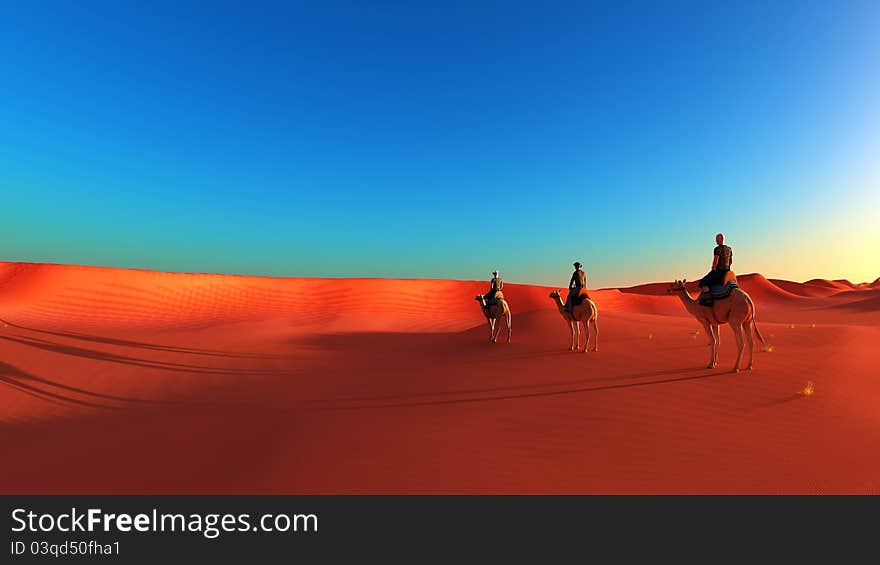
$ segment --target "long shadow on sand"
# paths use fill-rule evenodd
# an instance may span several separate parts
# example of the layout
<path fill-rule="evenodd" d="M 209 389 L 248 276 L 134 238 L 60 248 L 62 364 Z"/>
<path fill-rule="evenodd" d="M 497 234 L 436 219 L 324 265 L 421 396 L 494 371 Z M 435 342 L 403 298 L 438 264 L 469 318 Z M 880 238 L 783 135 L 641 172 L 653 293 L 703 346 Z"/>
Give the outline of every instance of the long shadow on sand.
<path fill-rule="evenodd" d="M 787 396 L 783 398 L 774 400 L 757 405 L 755 408 L 762 408 L 778 406 L 789 403 L 794 401 L 806 399 L 807 397 L 800 393 L 796 393 Z"/>
<path fill-rule="evenodd" d="M 593 377 L 582 379 L 562 381 L 540 382 L 528 384 L 486 388 L 459 389 L 443 391 L 434 391 L 419 393 L 374 396 L 370 397 L 338 397 L 331 399 L 317 399 L 310 401 L 317 404 L 325 403 L 329 404 L 343 402 L 370 402 L 400 400 L 412 400 L 418 398 L 424 398 L 450 396 L 534 389 L 544 389 L 552 387 L 568 386 L 607 381 L 616 381 L 676 374 L 682 374 L 705 370 L 701 368 L 686 367 L 679 369 L 669 369 L 649 372 L 603 377 Z"/>
<path fill-rule="evenodd" d="M 246 376 L 258 376 L 277 375 L 277 371 L 242 370 L 222 369 L 203 366 L 152 360 L 143 358 L 119 355 L 111 353 L 61 344 L 44 340 L 19 336 L 8 336 L 0 335 L 0 339 L 56 353 L 95 360 L 131 365 L 148 368 L 185 373 L 195 373 L 217 375 Z"/>
<path fill-rule="evenodd" d="M 563 390 L 484 396 L 460 399 L 438 399 L 432 400 L 348 406 L 327 406 L 319 409 L 326 410 L 357 410 L 383 408 L 393 408 L 470 403 L 547 397 L 630 388 L 675 383 L 711 378 L 731 374 L 728 372 L 723 371 L 706 374 L 631 383 L 612 384 L 596 386 L 571 388 Z M 632 375 L 616 378 L 635 378 L 663 374 L 680 374 L 681 370 L 670 370 L 638 375 Z M 474 390 L 474 394 L 495 392 L 499 390 L 510 390 L 514 387 L 504 387 L 492 389 Z M 444 394 L 455 394 L 455 392 L 432 394 L 438 396 Z M 545 387 L 550 385 L 523 385 L 531 387 L 538 386 Z M 415 398 L 421 395 L 412 395 L 407 398 Z M 692 369 L 696 371 L 705 369 Z"/>
<path fill-rule="evenodd" d="M 177 353 L 234 358 L 252 358 L 256 359 L 275 358 L 276 356 L 264 354 L 228 352 L 223 351 L 163 345 L 122 339 L 103 336 L 99 336 L 69 332 L 55 331 L 29 327 L 0 319 L 0 321 L 11 327 L 26 331 L 34 332 L 66 338 L 105 344 Z"/>
<path fill-rule="evenodd" d="M 147 400 L 139 398 L 110 395 L 64 384 L 28 373 L 12 365 L 0 361 L 0 382 L 31 396 L 49 401 L 54 400 L 96 408 L 119 409 L 124 407 L 114 404 L 99 404 L 98 401 L 110 401 L 131 404 L 168 404 L 167 402 Z M 86 397 L 94 401 L 84 400 L 71 395 L 70 393 Z M 63 392 L 58 392 L 52 389 L 56 389 Z"/>

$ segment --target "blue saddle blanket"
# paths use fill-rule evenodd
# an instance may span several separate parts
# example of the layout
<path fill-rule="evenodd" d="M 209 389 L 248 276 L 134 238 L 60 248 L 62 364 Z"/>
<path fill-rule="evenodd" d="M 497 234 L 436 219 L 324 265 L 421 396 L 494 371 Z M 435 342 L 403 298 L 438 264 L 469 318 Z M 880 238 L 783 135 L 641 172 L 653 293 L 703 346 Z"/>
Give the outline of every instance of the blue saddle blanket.
<path fill-rule="evenodd" d="M 731 281 L 726 284 L 718 286 L 710 286 L 709 288 L 711 297 L 715 300 L 718 300 L 728 298 L 734 289 L 738 288 L 738 283 Z"/>
<path fill-rule="evenodd" d="M 724 285 L 709 286 L 709 295 L 712 296 L 712 300 L 723 300 L 729 297 L 734 288 L 739 288 L 739 285 L 732 281 Z M 700 303 L 704 306 L 709 306 L 710 304 L 705 299 L 705 295 L 700 295 Z"/>

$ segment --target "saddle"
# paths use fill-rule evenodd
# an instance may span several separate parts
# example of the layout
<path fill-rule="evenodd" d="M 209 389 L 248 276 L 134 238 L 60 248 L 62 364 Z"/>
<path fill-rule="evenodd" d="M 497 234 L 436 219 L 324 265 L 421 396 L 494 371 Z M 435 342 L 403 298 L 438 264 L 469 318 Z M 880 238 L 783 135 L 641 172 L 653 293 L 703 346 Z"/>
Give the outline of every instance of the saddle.
<path fill-rule="evenodd" d="M 730 296 L 734 289 L 739 288 L 737 283 L 736 276 L 732 271 L 728 271 L 725 275 L 720 285 L 709 285 L 709 293 L 701 293 L 699 300 L 699 304 L 703 306 L 711 307 L 715 300 L 723 300 Z"/>
<path fill-rule="evenodd" d="M 589 299 L 589 295 L 587 290 L 585 288 L 581 288 L 578 294 L 572 297 L 572 305 L 577 306 L 581 305 L 585 300 Z"/>
<path fill-rule="evenodd" d="M 737 282 L 731 281 L 724 285 L 720 286 L 710 286 L 709 293 L 701 293 L 699 300 L 700 305 L 711 307 L 715 300 L 721 300 L 729 298 L 734 289 L 739 288 Z"/>
<path fill-rule="evenodd" d="M 495 305 L 499 303 L 504 298 L 503 291 L 499 290 L 495 292 L 494 297 L 487 298 L 486 303 L 487 307 Z"/>

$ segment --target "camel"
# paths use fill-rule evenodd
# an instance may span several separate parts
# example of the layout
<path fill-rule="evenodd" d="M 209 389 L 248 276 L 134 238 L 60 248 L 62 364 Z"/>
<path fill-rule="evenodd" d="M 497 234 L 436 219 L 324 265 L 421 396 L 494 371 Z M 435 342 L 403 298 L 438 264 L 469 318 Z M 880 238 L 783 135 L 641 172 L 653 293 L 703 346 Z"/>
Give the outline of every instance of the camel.
<path fill-rule="evenodd" d="M 571 312 L 565 311 L 565 304 L 561 297 L 561 291 L 555 290 L 550 293 L 549 297 L 554 300 L 561 316 L 568 322 L 571 334 L 570 351 L 580 351 L 580 328 L 579 323 L 583 324 L 585 334 L 586 338 L 583 351 L 585 353 L 589 351 L 589 345 L 591 334 L 595 336 L 594 340 L 593 351 L 598 351 L 598 327 L 597 322 L 598 312 L 596 304 L 590 299 L 585 297 L 581 304 L 575 305 Z"/>
<path fill-rule="evenodd" d="M 507 343 L 510 343 L 511 337 L 511 313 L 508 304 L 500 292 L 496 296 L 497 302 L 491 306 L 488 306 L 484 294 L 476 295 L 475 300 L 479 302 L 482 310 L 487 319 L 489 325 L 490 333 L 489 341 L 493 343 L 497 342 L 497 338 L 501 328 L 499 321 L 502 317 L 505 319 L 507 328 Z"/>
<path fill-rule="evenodd" d="M 728 323 L 732 329 L 737 343 L 738 350 L 735 364 L 731 372 L 738 374 L 742 360 L 744 345 L 743 337 L 744 329 L 749 348 L 749 358 L 746 370 L 753 370 L 754 348 L 753 332 L 764 345 L 764 339 L 757 327 L 755 317 L 756 311 L 755 306 L 750 296 L 740 288 L 735 288 L 727 299 L 716 299 L 711 307 L 702 305 L 690 295 L 685 286 L 686 280 L 677 280 L 667 289 L 667 293 L 677 293 L 687 311 L 701 323 L 709 337 L 710 361 L 706 368 L 715 368 L 717 364 L 717 355 L 720 342 L 720 324 Z"/>

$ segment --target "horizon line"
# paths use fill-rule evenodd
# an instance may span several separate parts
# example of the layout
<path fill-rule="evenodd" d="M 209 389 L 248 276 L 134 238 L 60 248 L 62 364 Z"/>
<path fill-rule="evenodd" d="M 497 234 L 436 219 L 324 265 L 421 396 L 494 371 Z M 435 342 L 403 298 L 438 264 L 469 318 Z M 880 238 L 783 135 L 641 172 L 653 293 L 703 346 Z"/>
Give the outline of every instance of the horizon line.
<path fill-rule="evenodd" d="M 269 275 L 246 273 L 164 270 L 139 267 L 127 267 L 111 265 L 25 261 L 18 261 L 0 260 L 0 264 L 34 265 L 41 266 L 76 267 L 91 269 L 108 269 L 184 275 L 204 275 L 238 277 L 268 278 L 277 279 L 312 279 L 319 280 L 323 279 L 338 280 L 344 279 L 367 280 L 425 281 L 474 282 L 486 282 L 482 279 L 470 279 L 427 277 L 393 277 L 348 275 L 332 276 L 304 276 L 282 275 Z M 740 277 L 759 275 L 768 280 L 778 280 L 800 284 L 804 284 L 814 281 L 843 281 L 855 286 L 870 285 L 880 280 L 880 275 L 871 281 L 853 282 L 846 278 L 841 278 L 834 279 L 817 276 L 803 281 L 798 281 L 776 277 L 768 277 L 758 272 L 736 274 Z M 634 288 L 635 287 L 672 281 L 655 280 L 622 286 L 605 286 L 593 289 L 597 291 Z M 505 281 L 509 284 L 555 288 L 564 288 L 564 285 L 556 285 L 541 283 Z"/>

